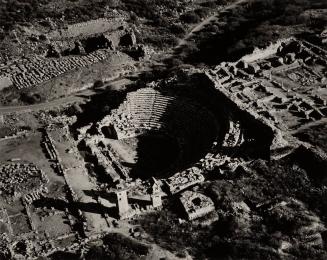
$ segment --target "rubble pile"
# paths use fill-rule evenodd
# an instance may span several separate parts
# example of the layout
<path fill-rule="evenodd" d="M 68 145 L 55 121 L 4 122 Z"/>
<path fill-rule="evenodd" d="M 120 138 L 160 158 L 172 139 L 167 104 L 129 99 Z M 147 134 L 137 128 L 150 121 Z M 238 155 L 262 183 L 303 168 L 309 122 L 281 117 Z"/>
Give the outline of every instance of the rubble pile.
<path fill-rule="evenodd" d="M 114 182 L 116 182 L 121 179 L 121 175 L 116 172 L 117 167 L 119 169 L 117 166 L 117 162 L 112 161 L 112 157 L 108 157 L 104 154 L 102 150 L 100 150 L 94 141 L 94 139 L 87 139 L 89 140 L 85 140 L 86 145 L 90 151 L 92 156 L 93 156 L 98 166 L 103 172 L 106 176 L 107 176 Z"/>
<path fill-rule="evenodd" d="M 200 169 L 196 167 L 192 167 L 184 171 L 177 173 L 171 177 L 165 180 L 165 183 L 168 187 L 171 194 L 175 194 L 184 190 L 192 186 L 202 182 L 204 181 L 204 177 L 201 173 Z"/>
<path fill-rule="evenodd" d="M 42 185 L 41 187 L 28 194 L 24 195 L 24 199 L 28 205 L 34 203 L 32 202 L 39 199 L 44 196 L 48 193 L 48 188 Z"/>
<path fill-rule="evenodd" d="M 44 184 L 48 182 L 48 179 L 43 171 L 41 170 L 35 165 L 31 163 L 24 163 L 16 162 L 14 163 L 4 163 L 0 164 L 0 196 L 5 198 L 12 199 L 18 199 L 22 196 L 29 194 L 33 190 L 38 189 Z"/>
<path fill-rule="evenodd" d="M 47 153 L 47 154 L 51 160 L 58 160 L 58 153 L 55 146 L 52 138 L 48 133 L 46 130 L 43 136 L 42 144 L 44 147 Z"/>
<path fill-rule="evenodd" d="M 35 86 L 52 79 L 71 70 L 88 66 L 92 64 L 96 63 L 105 59 L 112 55 L 112 50 L 99 50 L 87 55 L 83 56 L 73 56 L 63 57 L 59 59 L 49 58 L 42 57 L 37 55 L 26 58 L 15 62 L 9 66 L 1 67 L 0 70 L 0 75 L 7 77 L 11 80 L 13 84 L 17 89 L 21 89 Z"/>

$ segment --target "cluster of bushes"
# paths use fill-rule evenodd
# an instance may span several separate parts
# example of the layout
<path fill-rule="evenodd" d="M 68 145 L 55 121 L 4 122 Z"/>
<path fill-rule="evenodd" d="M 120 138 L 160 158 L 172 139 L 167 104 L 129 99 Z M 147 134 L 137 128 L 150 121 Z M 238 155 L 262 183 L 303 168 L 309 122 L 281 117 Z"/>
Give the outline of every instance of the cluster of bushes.
<path fill-rule="evenodd" d="M 123 3 L 123 8 L 128 11 L 134 13 L 139 17 L 150 19 L 152 19 L 157 16 L 155 12 L 156 7 L 155 3 L 150 1 L 144 0 L 136 1 L 138 0 L 124 0 Z"/>
<path fill-rule="evenodd" d="M 197 23 L 201 21 L 201 17 L 193 11 L 185 13 L 181 16 L 181 20 L 186 23 Z"/>
<path fill-rule="evenodd" d="M 186 13 L 181 16 L 181 20 L 186 23 L 197 23 L 201 21 L 201 20 L 209 15 L 211 9 L 207 7 L 204 7 L 196 9 L 194 11 L 190 11 Z"/>
<path fill-rule="evenodd" d="M 69 252 L 57 251 L 51 254 L 47 259 L 56 260 L 72 260 L 83 259 L 87 260 L 102 259 L 118 259 L 123 260 L 142 259 L 148 254 L 149 248 L 144 245 L 117 233 L 109 233 L 104 237 L 100 240 L 91 241 L 89 244 L 89 249 L 83 256 L 79 253 L 73 253 Z"/>
<path fill-rule="evenodd" d="M 178 24 L 172 24 L 171 26 L 170 24 L 169 30 L 170 28 L 170 32 L 176 35 L 184 35 L 186 31 L 184 27 L 182 25 Z"/>
<path fill-rule="evenodd" d="M 218 21 L 207 27 L 194 38 L 196 45 L 194 51 L 186 50 L 187 59 L 185 61 L 192 63 L 199 63 L 203 62 L 211 64 L 216 64 L 222 61 L 233 61 L 252 51 L 255 46 L 264 47 L 271 42 L 283 37 L 287 37 L 304 32 L 312 31 L 317 32 L 322 31 L 327 24 L 327 18 L 323 16 L 318 16 L 314 19 L 304 12 L 307 10 L 323 9 L 327 8 L 327 2 L 322 0 L 313 1 L 303 0 L 293 1 L 271 0 L 267 1 L 263 0 L 254 0 L 245 5 L 241 5 L 224 13 L 221 14 Z"/>
<path fill-rule="evenodd" d="M 33 21 L 35 19 L 42 19 L 47 17 L 54 18 L 61 18 L 63 13 L 67 21 L 77 22 L 100 17 L 104 14 L 106 5 L 107 6 L 124 10 L 135 13 L 139 17 L 155 20 L 160 18 L 156 11 L 159 4 L 164 6 L 169 9 L 172 9 L 176 7 L 176 3 L 172 0 L 157 1 L 151 0 L 124 0 L 120 1 L 116 0 L 102 0 L 89 2 L 89 1 L 82 2 L 76 1 L 69 1 L 75 3 L 62 7 L 59 11 L 53 10 L 51 12 L 47 9 L 47 5 L 53 1 L 50 0 L 11 0 L 7 1 L 1 1 L 3 2 L 0 6 L 0 25 L 4 27 L 6 30 L 11 29 L 14 24 Z"/>
<path fill-rule="evenodd" d="M 43 13 L 40 10 L 40 5 L 47 4 L 50 0 L 40 0 L 42 1 L 34 0 L 10 0 L 8 1 L 2 1 L 0 8 L 0 26 L 6 30 L 10 29 L 13 25 L 17 23 L 21 23 L 29 21 L 32 19 L 39 18 L 43 17 Z"/>
<path fill-rule="evenodd" d="M 49 0 L 11 0 L 7 1 L 2 1 L 2 4 L 0 6 L 0 26 L 3 27 L 5 31 L 12 29 L 14 25 L 27 23 L 35 21 L 35 20 L 42 21 L 42 19 L 48 18 L 59 19 L 64 14 L 66 21 L 71 22 L 75 22 L 84 21 L 97 18 L 103 16 L 106 6 L 112 2 L 112 0 L 92 1 L 93 2 L 76 3 L 76 5 L 61 9 L 62 10 L 50 10 L 46 7 L 53 1 Z"/>
<path fill-rule="evenodd" d="M 150 20 L 157 19 L 158 15 L 157 10 L 159 6 L 165 6 L 168 10 L 172 10 L 176 8 L 176 2 L 172 0 L 154 1 L 156 0 L 122 0 L 122 3 L 121 8 L 125 10 L 130 12 L 134 12 L 138 17 L 146 18 Z"/>
<path fill-rule="evenodd" d="M 102 259 L 139 259 L 143 256 L 147 255 L 149 248 L 146 246 L 117 233 L 107 234 L 102 240 L 103 242 L 103 246 L 95 246 L 91 247 L 87 254 L 85 256 L 85 260 Z"/>
<path fill-rule="evenodd" d="M 138 18 L 145 18 L 149 20 L 155 31 L 154 35 L 147 36 L 143 43 L 148 43 L 160 48 L 166 47 L 170 47 L 178 43 L 176 37 L 182 38 L 186 32 L 185 27 L 188 27 L 184 24 L 192 24 L 199 23 L 204 18 L 208 16 L 211 11 L 219 5 L 217 1 L 208 1 L 200 5 L 196 4 L 193 6 L 196 10 L 185 12 L 187 5 L 185 4 L 177 3 L 172 0 L 157 1 L 153 0 L 123 0 L 120 8 L 133 14 L 132 17 L 133 22 L 137 23 Z M 167 12 L 162 12 L 163 5 Z M 179 17 L 176 16 L 179 13 L 183 14 Z M 176 23 L 172 23 L 174 19 Z M 173 18 L 175 14 L 175 19 Z"/>
<path fill-rule="evenodd" d="M 214 181 L 207 187 L 203 187 L 214 201 L 220 217 L 218 221 L 209 226 L 201 226 L 188 222 L 180 225 L 177 220 L 180 215 L 173 201 L 170 209 L 146 215 L 135 221 L 149 234 L 151 239 L 160 246 L 176 253 L 182 254 L 186 251 L 197 259 L 280 259 L 279 251 L 282 241 L 293 241 L 288 252 L 296 258 L 305 259 L 323 259 L 327 257 L 326 250 L 317 244 L 309 243 L 305 241 L 308 228 L 315 234 L 319 235 L 323 229 L 320 220 L 325 221 L 324 207 L 326 211 L 326 204 L 324 200 L 323 190 L 314 186 L 307 177 L 307 173 L 303 169 L 294 166 L 294 162 L 288 158 L 270 162 L 262 160 L 255 161 L 250 165 L 251 171 L 247 173 L 241 173 L 219 180 Z M 284 200 L 286 203 L 277 204 Z"/>
<path fill-rule="evenodd" d="M 181 22 L 189 24 L 198 23 L 202 19 L 208 15 L 210 10 L 217 6 L 218 1 L 207 1 L 201 5 L 195 4 L 194 8 L 199 7 L 193 11 L 185 12 L 187 4 L 177 3 L 173 0 L 165 0 L 161 1 L 151 0 L 107 0 L 87 1 L 67 0 L 67 5 L 63 4 L 58 10 L 49 10 L 49 6 L 52 4 L 52 0 L 10 0 L 4 2 L 0 7 L 0 35 L 0 39 L 4 38 L 7 31 L 11 30 L 16 24 L 28 24 L 37 21 L 46 26 L 50 27 L 50 23 L 44 18 L 50 18 L 58 22 L 63 16 L 67 23 L 72 23 L 81 22 L 102 17 L 105 13 L 106 7 L 119 9 L 127 12 L 131 14 L 131 22 L 138 24 L 141 18 L 145 18 L 150 22 L 146 23 L 153 28 L 153 36 L 148 34 L 144 42 L 152 44 L 160 48 L 174 46 L 177 42 L 176 37 L 180 38 L 184 36 L 185 30 Z M 180 17 L 175 15 L 179 13 L 185 13 Z M 162 13 L 162 6 L 167 10 Z"/>
<path fill-rule="evenodd" d="M 178 43 L 178 39 L 175 36 L 171 35 L 152 35 L 148 37 L 146 37 L 143 41 L 144 43 L 153 45 L 159 48 L 164 48 L 176 45 Z"/>
<path fill-rule="evenodd" d="M 43 100 L 41 96 L 39 94 L 30 92 L 24 92 L 22 93 L 21 94 L 20 99 L 23 103 L 30 104 L 34 104 L 39 103 Z"/>

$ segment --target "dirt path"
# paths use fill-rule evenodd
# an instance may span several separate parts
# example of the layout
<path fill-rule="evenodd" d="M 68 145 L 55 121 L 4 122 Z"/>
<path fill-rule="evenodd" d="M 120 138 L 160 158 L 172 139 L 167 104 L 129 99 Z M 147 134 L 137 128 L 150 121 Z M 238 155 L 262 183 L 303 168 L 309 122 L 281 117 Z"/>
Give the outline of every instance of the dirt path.
<path fill-rule="evenodd" d="M 84 91 L 76 93 L 72 96 L 62 98 L 58 99 L 48 102 L 38 104 L 21 106 L 12 106 L 0 107 L 0 114 L 19 113 L 31 111 L 44 110 L 53 107 L 67 104 L 85 100 L 85 97 L 81 97 L 80 95 L 87 95 L 91 96 L 90 90 L 86 91 Z"/>
<path fill-rule="evenodd" d="M 89 88 L 74 93 L 69 96 L 57 99 L 47 102 L 40 103 L 38 104 L 18 106 L 8 106 L 0 107 L 0 115 L 8 114 L 13 113 L 22 113 L 30 111 L 34 111 L 45 110 L 58 106 L 71 104 L 77 102 L 82 102 L 88 99 L 93 95 L 97 94 L 97 91 Z M 110 85 L 116 90 L 129 83 L 131 81 L 125 78 L 120 78 L 108 83 L 108 85 Z M 105 89 L 101 89 L 101 91 L 105 92 L 107 90 Z"/>
<path fill-rule="evenodd" d="M 195 33 L 202 30 L 205 26 L 211 23 L 219 18 L 219 13 L 223 11 L 228 11 L 226 10 L 232 9 L 241 4 L 248 1 L 249 0 L 238 0 L 233 3 L 219 10 L 218 13 L 215 14 L 210 16 L 194 27 L 179 43 L 175 48 L 176 49 L 177 49 L 182 46 L 187 44 L 187 42 L 194 34 Z"/>

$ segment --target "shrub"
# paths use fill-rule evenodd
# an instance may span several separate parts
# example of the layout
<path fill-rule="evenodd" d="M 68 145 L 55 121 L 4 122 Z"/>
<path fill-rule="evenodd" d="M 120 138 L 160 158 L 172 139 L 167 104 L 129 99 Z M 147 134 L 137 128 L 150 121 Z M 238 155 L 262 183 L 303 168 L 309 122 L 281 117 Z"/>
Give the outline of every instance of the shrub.
<path fill-rule="evenodd" d="M 178 35 L 184 35 L 186 31 L 185 30 L 183 26 L 178 24 L 172 24 L 169 29 L 170 29 L 171 33 Z"/>
<path fill-rule="evenodd" d="M 163 17 L 159 15 L 158 15 L 154 17 L 153 20 L 153 24 L 156 26 L 165 27 L 169 27 L 170 23 L 169 20 L 164 17 Z"/>
<path fill-rule="evenodd" d="M 104 86 L 104 82 L 101 80 L 96 80 L 93 85 L 94 90 L 95 89 L 100 88 Z"/>
<path fill-rule="evenodd" d="M 209 8 L 214 8 L 219 4 L 217 2 L 213 1 L 207 1 L 209 2 L 204 2 L 200 4 L 201 6 Z"/>
<path fill-rule="evenodd" d="M 194 12 L 201 18 L 205 18 L 210 13 L 210 9 L 208 8 L 203 7 L 205 8 L 196 9 Z"/>
<path fill-rule="evenodd" d="M 133 12 L 130 14 L 130 21 L 135 24 L 138 24 L 139 22 L 137 15 Z"/>
<path fill-rule="evenodd" d="M 186 23 L 197 23 L 201 21 L 201 19 L 199 15 L 194 12 L 190 12 L 186 13 L 181 16 L 181 20 Z"/>

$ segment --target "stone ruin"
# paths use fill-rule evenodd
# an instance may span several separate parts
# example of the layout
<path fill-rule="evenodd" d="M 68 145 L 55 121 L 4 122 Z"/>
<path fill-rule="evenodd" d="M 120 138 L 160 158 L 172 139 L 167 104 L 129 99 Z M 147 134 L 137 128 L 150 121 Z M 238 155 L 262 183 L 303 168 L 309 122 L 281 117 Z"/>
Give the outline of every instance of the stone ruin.
<path fill-rule="evenodd" d="M 258 158 L 278 158 L 292 151 L 299 144 L 284 131 L 291 130 L 296 126 L 297 121 L 287 121 L 280 117 L 288 109 L 293 115 L 295 107 L 298 114 L 303 112 L 303 118 L 307 120 L 318 120 L 324 116 L 326 103 L 315 100 L 309 101 L 308 96 L 295 95 L 290 98 L 290 90 L 281 83 L 273 79 L 272 73 L 276 73 L 280 71 L 305 69 L 305 73 L 312 75 L 315 84 L 323 84 L 323 76 L 310 65 L 312 60 L 313 64 L 324 64 L 326 55 L 324 51 L 305 42 L 301 42 L 292 38 L 278 42 L 261 53 L 257 50 L 253 53 L 234 63 L 223 63 L 212 70 L 203 71 L 202 76 L 215 88 L 217 101 L 212 103 L 221 103 L 229 112 L 224 118 L 195 98 L 185 97 L 177 91 L 162 88 L 158 85 L 142 88 L 136 91 L 127 93 L 125 100 L 100 121 L 81 129 L 79 139 L 95 159 L 96 164 L 105 171 L 109 182 L 117 183 L 123 180 L 133 186 L 143 185 L 136 182 L 140 175 L 134 175 L 133 168 L 138 162 L 125 162 L 109 140 L 126 145 L 125 140 L 135 140 L 152 135 L 165 137 L 169 136 L 174 138 L 177 145 L 173 148 L 178 150 L 176 160 L 168 163 L 171 167 L 157 170 L 161 174 L 152 176 L 160 179 L 162 188 L 167 196 L 180 196 L 186 212 L 193 195 L 186 190 L 206 180 L 206 172 L 218 168 L 222 174 L 239 171 L 247 160 L 238 155 L 239 151 L 250 151 L 246 156 Z M 193 216 L 188 212 L 188 218 L 192 219 L 200 215 L 205 215 L 214 208 L 207 198 L 208 206 L 200 203 Z M 127 196 L 137 200 L 151 201 L 150 194 L 146 193 L 141 196 L 127 192 Z M 299 81 L 300 72 L 296 71 L 287 75 L 292 80 Z M 134 151 L 139 153 L 143 147 L 137 145 Z M 302 86 L 307 86 L 307 82 L 302 82 Z M 153 175 L 156 169 L 151 169 Z M 274 112 L 281 110 L 278 114 Z"/>
<path fill-rule="evenodd" d="M 127 94 L 126 98 L 117 109 L 113 109 L 110 114 L 106 116 L 101 120 L 79 129 L 78 138 L 80 147 L 87 156 L 87 160 L 93 163 L 98 174 L 106 178 L 109 187 L 114 187 L 125 182 L 127 191 L 120 194 L 122 205 L 116 206 L 119 212 L 127 211 L 118 215 L 122 216 L 133 214 L 127 208 L 134 210 L 134 214 L 142 214 L 141 203 L 149 210 L 162 207 L 162 196 L 179 196 L 184 191 L 205 181 L 205 172 L 220 165 L 229 164 L 236 167 L 242 164 L 242 160 L 230 157 L 222 152 L 221 148 L 229 150 L 237 149 L 244 141 L 241 121 L 230 118 L 226 123 L 226 118 L 220 118 L 207 108 L 196 101 L 178 95 L 174 95 L 169 91 L 161 91 L 157 89 L 146 87 Z M 132 141 L 139 145 L 134 148 L 131 144 L 132 153 L 142 153 L 142 149 L 147 149 L 146 146 L 140 146 L 137 139 L 154 135 L 157 138 L 174 138 L 177 145 L 170 148 L 178 150 L 173 162 L 166 163 L 170 168 L 151 169 L 150 175 L 145 174 L 145 170 L 137 167 L 140 156 L 138 155 L 135 162 L 128 162 L 123 159 L 117 146 L 124 147 Z M 146 183 L 150 181 L 152 177 L 158 178 L 161 192 L 152 194 L 147 191 L 139 192 Z M 161 145 L 153 148 L 163 150 Z M 139 178 L 143 179 L 143 183 L 139 182 Z M 135 168 L 139 170 L 135 175 Z M 143 154 L 153 153 L 148 151 Z M 188 201 L 186 196 L 183 201 Z M 199 209 L 203 208 L 199 204 Z"/>
<path fill-rule="evenodd" d="M 43 186 L 48 182 L 48 179 L 44 172 L 35 165 L 31 163 L 21 162 L 4 162 L 0 164 L 0 197 L 7 199 L 8 201 L 12 201 L 17 200 L 23 197 L 25 199 L 29 202 L 31 202 L 36 199 L 40 198 L 43 194 L 47 193 L 47 189 Z"/>
<path fill-rule="evenodd" d="M 122 164 L 116 158 L 120 156 L 110 148 L 110 143 L 106 140 L 110 139 L 119 141 L 130 140 L 136 140 L 143 137 L 153 136 L 156 138 L 170 138 L 176 141 L 172 141 L 172 149 L 177 149 L 178 155 L 170 165 L 169 169 L 156 169 L 159 172 L 173 171 L 173 165 L 175 164 L 191 161 L 196 154 L 210 148 L 216 137 L 216 131 L 219 131 L 219 125 L 209 111 L 202 108 L 197 104 L 193 104 L 187 100 L 183 100 L 173 96 L 165 95 L 148 87 L 132 93 L 128 93 L 126 101 L 122 103 L 120 107 L 95 125 L 99 133 L 95 135 L 81 134 L 79 137 L 91 153 L 97 157 L 101 164 L 110 165 L 106 157 L 113 162 L 115 169 L 119 168 L 118 176 L 113 173 L 107 173 L 112 177 L 114 181 L 119 178 L 125 178 L 129 177 L 128 171 L 134 170 L 124 166 L 117 166 Z M 86 128 L 82 132 L 87 133 Z M 157 171 L 152 168 L 152 172 Z M 107 147 L 104 149 L 99 147 Z M 162 154 L 163 158 L 166 155 Z M 110 167 L 105 168 L 110 169 Z"/>
<path fill-rule="evenodd" d="M 326 106 L 323 101 L 326 96 L 323 90 L 326 84 L 326 76 L 320 68 L 327 65 L 327 53 L 322 49 L 307 42 L 297 40 L 292 38 L 283 41 L 279 41 L 276 45 L 271 46 L 268 52 L 263 51 L 264 55 L 258 55 L 258 51 L 234 63 L 224 63 L 205 73 L 216 84 L 216 88 L 228 98 L 232 100 L 238 107 L 254 116 L 276 131 L 294 130 L 301 125 L 318 120 L 327 115 L 326 110 Z M 320 97 L 316 94 L 321 92 Z"/>
<path fill-rule="evenodd" d="M 202 217 L 215 210 L 215 207 L 213 201 L 208 197 L 200 193 L 195 192 L 191 191 L 186 191 L 182 193 L 180 197 L 180 201 L 186 214 L 188 220 L 193 220 Z"/>
<path fill-rule="evenodd" d="M 136 38 L 133 30 L 125 26 L 123 18 L 106 19 L 105 18 L 87 22 L 71 25 L 64 29 L 51 31 L 47 36 L 48 41 L 47 46 L 47 52 L 43 55 L 30 55 L 4 64 L 0 64 L 0 83 L 1 87 L 9 87 L 13 86 L 18 89 L 22 89 L 36 86 L 41 84 L 72 70 L 88 66 L 106 59 L 119 52 L 114 50 L 119 47 L 127 48 L 132 48 L 136 43 Z M 141 55 L 146 55 L 140 48 Z"/>
<path fill-rule="evenodd" d="M 69 25 L 65 28 L 64 28 L 50 32 L 47 36 L 50 40 L 50 44 L 48 50 L 48 57 L 56 57 L 72 55 L 83 55 L 88 54 L 100 49 L 109 49 L 114 50 L 119 47 L 130 47 L 136 45 L 136 38 L 133 30 L 129 28 L 122 17 L 108 19 L 106 18 L 102 18 L 86 22 Z"/>
<path fill-rule="evenodd" d="M 0 68 L 0 75 L 9 79 L 12 83 L 12 85 L 18 89 L 22 89 L 31 87 L 36 86 L 47 81 L 51 79 L 59 76 L 71 70 L 89 66 L 93 64 L 101 61 L 107 58 L 113 54 L 111 50 L 104 49 L 100 49 L 87 55 L 81 56 L 71 56 L 63 57 L 59 59 L 52 58 L 48 58 L 36 55 L 27 57 L 20 60 L 16 61 L 12 64 Z"/>
<path fill-rule="evenodd" d="M 167 185 L 169 190 L 171 194 L 174 194 L 182 191 L 188 188 L 204 181 L 205 180 L 203 174 L 202 176 L 201 171 L 198 167 L 193 167 L 188 169 L 181 172 L 177 173 L 171 177 L 165 180 L 165 184 Z"/>

